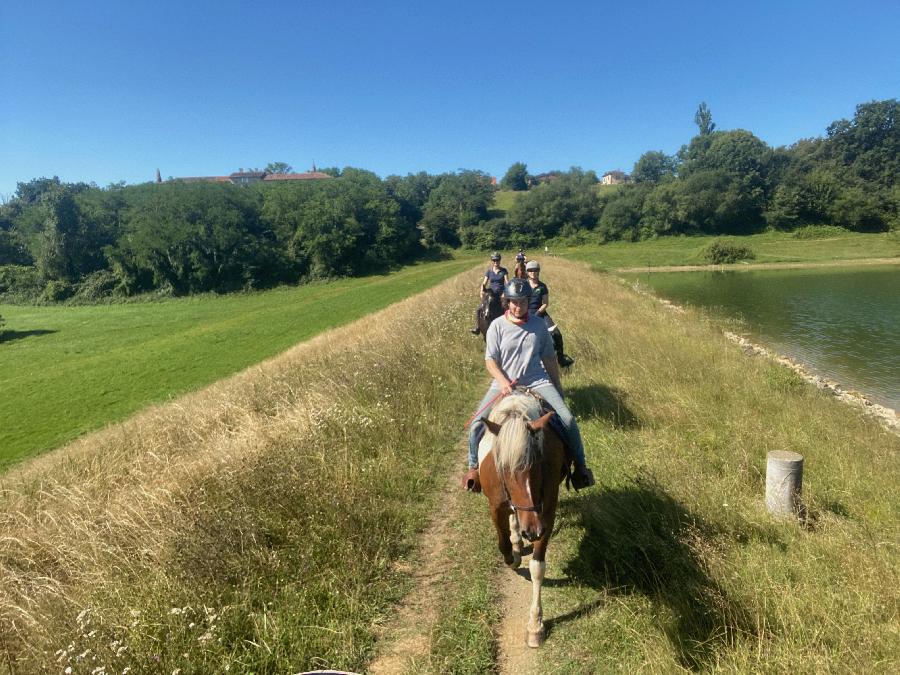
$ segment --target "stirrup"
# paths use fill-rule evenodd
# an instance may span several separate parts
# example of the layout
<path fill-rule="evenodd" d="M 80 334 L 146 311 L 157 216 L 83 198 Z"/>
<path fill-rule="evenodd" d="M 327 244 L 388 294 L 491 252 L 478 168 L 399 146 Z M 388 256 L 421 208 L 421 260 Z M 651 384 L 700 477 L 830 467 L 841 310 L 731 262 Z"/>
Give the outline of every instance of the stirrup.
<path fill-rule="evenodd" d="M 477 468 L 471 468 L 465 474 L 462 481 L 462 487 L 467 490 L 474 493 L 480 493 L 481 491 L 480 476 Z"/>

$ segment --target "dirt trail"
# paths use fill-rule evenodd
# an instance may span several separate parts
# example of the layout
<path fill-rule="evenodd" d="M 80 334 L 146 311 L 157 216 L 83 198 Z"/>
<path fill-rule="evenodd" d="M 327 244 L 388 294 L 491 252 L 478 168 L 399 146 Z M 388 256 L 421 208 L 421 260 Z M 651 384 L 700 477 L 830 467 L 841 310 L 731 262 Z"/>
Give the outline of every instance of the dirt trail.
<path fill-rule="evenodd" d="M 412 659 L 426 657 L 430 652 L 430 638 L 432 629 L 438 617 L 438 609 L 441 597 L 441 582 L 446 564 L 446 547 L 450 540 L 449 523 L 453 521 L 446 514 L 461 511 L 461 500 L 468 495 L 458 487 L 459 476 L 447 466 L 445 472 L 447 476 L 439 501 L 447 507 L 436 512 L 421 538 L 421 561 L 412 574 L 414 586 L 397 609 L 395 617 L 381 629 L 379 641 L 384 641 L 379 650 L 379 655 L 369 666 L 366 672 L 375 675 L 398 675 L 412 672 Z"/>
<path fill-rule="evenodd" d="M 522 567 L 514 572 L 505 567 L 498 571 L 496 582 L 503 603 L 503 619 L 498 631 L 498 668 L 501 675 L 526 675 L 537 671 L 536 665 L 538 661 L 534 650 L 526 646 L 525 638 L 531 599 L 532 587 L 528 566 L 529 557 L 523 557 Z"/>
<path fill-rule="evenodd" d="M 459 489 L 459 475 L 448 468 L 447 477 L 439 499 L 447 507 L 440 515 L 433 518 L 420 538 L 421 561 L 412 575 L 415 584 L 397 609 L 394 618 L 382 627 L 380 631 L 378 655 L 365 671 L 374 675 L 400 675 L 414 672 L 415 661 L 426 657 L 431 652 L 430 636 L 438 616 L 442 581 L 446 560 L 448 542 L 452 541 L 447 514 L 462 511 L 462 500 L 472 496 Z M 534 656 L 525 644 L 525 633 L 531 597 L 531 583 L 528 571 L 529 556 L 523 559 L 522 567 L 514 572 L 503 566 L 499 567 L 494 583 L 503 604 L 503 618 L 498 630 L 498 669 L 501 674 L 524 675 L 533 672 L 535 661 Z"/>

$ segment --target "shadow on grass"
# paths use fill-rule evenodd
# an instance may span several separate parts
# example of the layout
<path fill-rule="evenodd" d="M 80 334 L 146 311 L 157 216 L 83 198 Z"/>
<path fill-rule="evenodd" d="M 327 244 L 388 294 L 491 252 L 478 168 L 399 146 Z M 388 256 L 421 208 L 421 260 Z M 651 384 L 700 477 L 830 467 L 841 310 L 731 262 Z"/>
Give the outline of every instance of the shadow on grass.
<path fill-rule="evenodd" d="M 0 343 L 9 342 L 35 336 L 39 336 L 59 332 L 55 330 L 51 330 L 37 329 L 38 330 L 18 331 L 9 330 L 0 332 Z"/>
<path fill-rule="evenodd" d="M 701 551 L 712 548 L 710 541 L 719 534 L 715 529 L 692 514 L 658 485 L 647 479 L 639 479 L 624 487 L 610 490 L 599 489 L 583 499 L 562 502 L 561 508 L 569 517 L 580 521 L 585 530 L 578 553 L 566 565 L 565 572 L 572 581 L 604 592 L 604 596 L 642 594 L 667 611 L 660 612 L 658 621 L 677 652 L 681 666 L 691 670 L 705 669 L 716 664 L 716 653 L 734 646 L 737 636 L 755 634 L 757 630 L 748 610 L 737 600 L 728 597 L 725 590 L 705 571 Z M 604 601 L 595 600 L 549 622 L 549 628 L 590 613 Z"/>
<path fill-rule="evenodd" d="M 599 418 L 605 420 L 616 428 L 634 428 L 640 426 L 641 421 L 629 408 L 626 403 L 627 395 L 621 391 L 598 383 L 583 387 L 574 387 L 566 390 L 567 398 L 571 401 L 570 409 L 577 419 L 584 419 Z"/>

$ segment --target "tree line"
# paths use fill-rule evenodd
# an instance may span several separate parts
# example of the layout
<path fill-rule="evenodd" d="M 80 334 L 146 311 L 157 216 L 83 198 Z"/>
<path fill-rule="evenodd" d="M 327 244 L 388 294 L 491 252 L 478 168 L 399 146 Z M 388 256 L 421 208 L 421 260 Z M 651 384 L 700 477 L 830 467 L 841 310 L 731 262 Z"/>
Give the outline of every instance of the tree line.
<path fill-rule="evenodd" d="M 105 188 L 44 177 L 18 184 L 15 195 L 0 207 L 0 292 L 7 300 L 62 300 L 74 295 L 89 302 L 110 295 L 132 295 L 150 292 L 178 295 L 209 291 L 223 292 L 378 271 L 461 246 L 481 249 L 536 245 L 561 238 L 571 242 L 633 240 L 672 234 L 736 234 L 825 223 L 857 231 L 879 231 L 900 227 L 900 128 L 896 125 L 897 99 L 860 104 L 852 119 L 832 122 L 824 137 L 802 140 L 788 147 L 771 148 L 747 130 L 718 131 L 706 104 L 701 104 L 695 117 L 699 132 L 674 155 L 649 150 L 636 161 L 629 184 L 600 189 L 596 173 L 578 168 L 546 174 L 540 183 L 520 161 L 511 166 L 500 186 L 522 192 L 506 214 L 492 210 L 495 188 L 489 175 L 472 169 L 436 175 L 421 173 L 383 178 L 359 168 L 326 169 L 332 180 L 275 182 L 246 186 L 216 183 L 115 184 Z"/>

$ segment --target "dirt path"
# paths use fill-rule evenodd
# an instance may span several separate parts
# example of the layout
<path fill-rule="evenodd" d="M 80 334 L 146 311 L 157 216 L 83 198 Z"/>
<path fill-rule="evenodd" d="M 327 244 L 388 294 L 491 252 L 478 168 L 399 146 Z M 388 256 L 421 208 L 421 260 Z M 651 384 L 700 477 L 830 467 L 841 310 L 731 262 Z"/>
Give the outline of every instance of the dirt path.
<path fill-rule="evenodd" d="M 872 258 L 811 262 L 749 263 L 739 263 L 728 265 L 693 265 L 615 268 L 612 272 L 619 273 L 679 272 L 686 272 L 710 270 L 726 270 L 731 271 L 777 269 L 800 269 L 824 267 L 862 266 L 877 265 L 900 265 L 900 258 L 894 258 Z"/>
<path fill-rule="evenodd" d="M 536 671 L 537 660 L 533 650 L 526 646 L 525 639 L 532 589 L 528 566 L 529 555 L 523 559 L 522 567 L 514 572 L 503 566 L 497 574 L 496 583 L 503 602 L 503 619 L 498 631 L 498 668 L 501 675 L 526 675 Z"/>
<path fill-rule="evenodd" d="M 447 544 L 450 540 L 449 523 L 453 520 L 445 514 L 461 511 L 461 500 L 467 496 L 458 486 L 459 476 L 447 466 L 445 472 L 447 476 L 439 500 L 446 508 L 436 512 L 421 538 L 421 560 L 418 567 L 412 574 L 414 586 L 400 605 L 394 618 L 382 628 L 379 641 L 384 640 L 377 657 L 369 666 L 366 672 L 375 675 L 397 675 L 413 672 L 412 665 L 413 659 L 425 657 L 430 653 L 430 638 L 432 629 L 437 619 L 440 600 L 442 576 L 446 565 Z"/>

